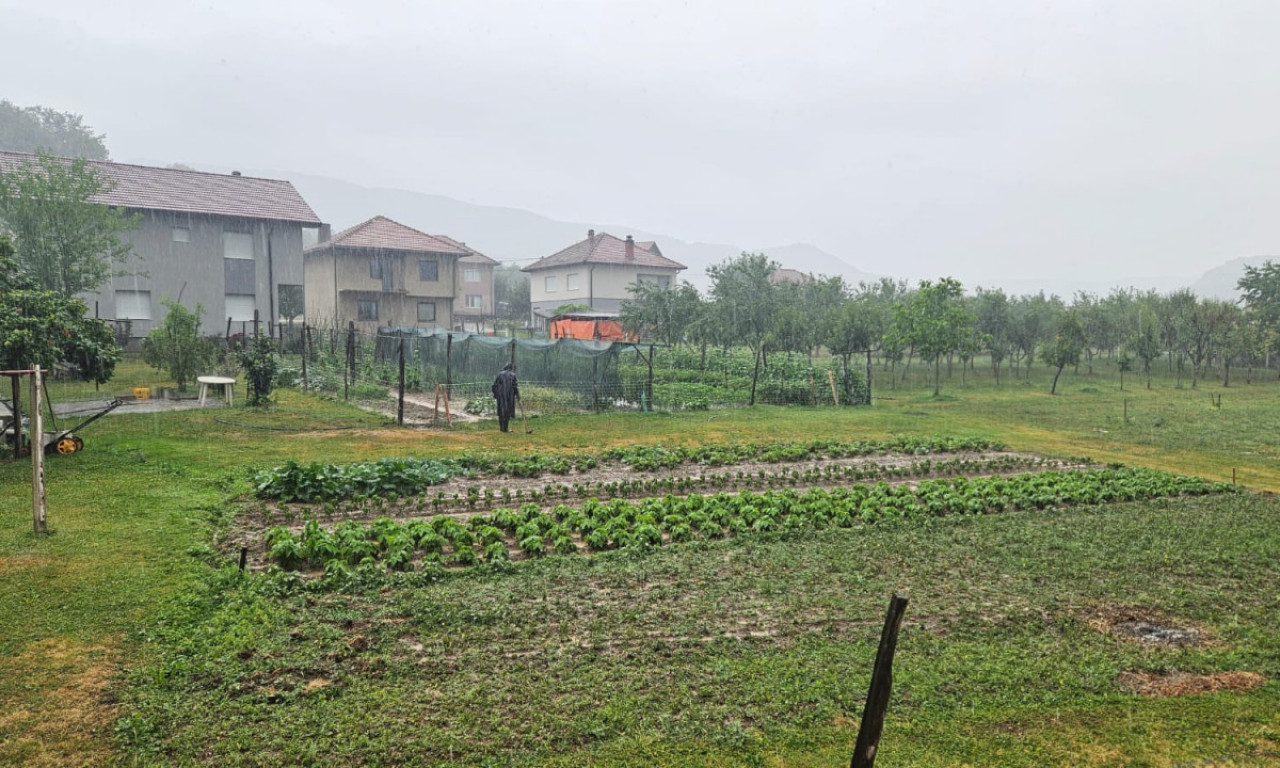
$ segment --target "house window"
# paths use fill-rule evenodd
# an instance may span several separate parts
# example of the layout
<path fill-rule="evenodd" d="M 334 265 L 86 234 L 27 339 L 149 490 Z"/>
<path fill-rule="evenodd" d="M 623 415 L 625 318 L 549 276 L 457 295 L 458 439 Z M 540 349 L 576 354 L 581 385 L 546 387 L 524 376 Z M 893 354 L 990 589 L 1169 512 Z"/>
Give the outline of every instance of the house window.
<path fill-rule="evenodd" d="M 421 281 L 426 282 L 434 282 L 439 280 L 439 264 L 438 260 L 432 259 L 424 259 L 419 261 L 419 276 Z"/>
<path fill-rule="evenodd" d="M 463 276 L 464 282 L 473 283 L 481 282 L 480 270 L 476 268 L 468 268 L 463 270 Z"/>
<path fill-rule="evenodd" d="M 236 322 L 253 320 L 256 303 L 254 294 L 228 294 L 225 296 L 226 314 L 229 319 Z"/>
<path fill-rule="evenodd" d="M 171 231 L 172 233 L 172 242 L 187 243 L 190 241 L 190 234 L 189 229 L 180 227 L 173 227 Z"/>
<path fill-rule="evenodd" d="M 465 306 L 470 309 L 479 309 L 483 307 L 483 296 L 478 294 L 468 294 L 465 298 Z"/>
<path fill-rule="evenodd" d="M 547 293 L 554 293 L 557 289 L 556 276 L 546 276 L 544 279 L 544 291 Z"/>
<path fill-rule="evenodd" d="M 254 256 L 254 250 L 253 235 L 249 233 L 235 232 L 223 232 L 224 257 L 230 259 L 241 259 L 252 260 Z"/>
<path fill-rule="evenodd" d="M 381 259 L 377 257 L 371 257 L 369 263 L 369 278 L 381 280 L 383 276 L 383 263 Z"/>
<path fill-rule="evenodd" d="M 579 290 L 579 277 L 578 273 L 571 273 L 566 276 L 566 291 L 575 291 Z"/>
<path fill-rule="evenodd" d="M 226 294 L 241 295 L 247 295 L 256 293 L 256 263 L 252 260 L 237 258 L 224 258 L 224 284 L 223 289 Z"/>
<path fill-rule="evenodd" d="M 433 302 L 419 302 L 417 306 L 417 314 L 418 322 L 434 322 L 436 319 L 436 304 Z"/>
<path fill-rule="evenodd" d="M 151 320 L 151 310 L 150 291 L 116 291 L 115 295 L 116 307 L 116 320 Z"/>
<path fill-rule="evenodd" d="M 671 276 L 659 274 L 638 274 L 636 282 L 640 285 L 653 285 L 665 289 L 671 288 Z"/>
<path fill-rule="evenodd" d="M 357 300 L 357 319 L 363 321 L 378 320 L 378 302 L 375 300 Z"/>

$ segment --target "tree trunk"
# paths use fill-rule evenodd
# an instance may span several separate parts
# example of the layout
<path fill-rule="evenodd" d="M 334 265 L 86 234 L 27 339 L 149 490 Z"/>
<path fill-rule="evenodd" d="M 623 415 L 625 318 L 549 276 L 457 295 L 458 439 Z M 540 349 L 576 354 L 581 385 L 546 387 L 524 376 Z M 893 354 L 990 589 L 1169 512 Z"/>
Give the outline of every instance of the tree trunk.
<path fill-rule="evenodd" d="M 755 402 L 755 398 L 756 390 L 760 367 L 761 354 L 762 350 L 756 350 L 754 369 L 749 402 L 749 406 L 753 406 Z"/>
<path fill-rule="evenodd" d="M 1060 364 L 1057 369 L 1054 376 L 1051 388 L 1051 395 L 1056 394 L 1056 385 L 1062 371 L 1065 366 Z"/>
<path fill-rule="evenodd" d="M 941 367 L 940 365 L 941 361 L 940 356 L 935 358 L 935 388 L 933 393 L 936 398 L 940 392 L 940 371 Z"/>

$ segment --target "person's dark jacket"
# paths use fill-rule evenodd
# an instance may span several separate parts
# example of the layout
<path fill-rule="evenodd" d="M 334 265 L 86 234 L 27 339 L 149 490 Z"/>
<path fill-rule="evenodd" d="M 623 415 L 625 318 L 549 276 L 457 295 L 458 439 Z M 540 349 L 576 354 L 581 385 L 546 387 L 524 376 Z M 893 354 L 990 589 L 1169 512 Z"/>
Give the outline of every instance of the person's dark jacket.
<path fill-rule="evenodd" d="M 504 422 L 515 415 L 516 401 L 519 397 L 517 378 L 510 364 L 507 364 L 495 379 L 491 388 L 496 404 L 499 418 Z"/>

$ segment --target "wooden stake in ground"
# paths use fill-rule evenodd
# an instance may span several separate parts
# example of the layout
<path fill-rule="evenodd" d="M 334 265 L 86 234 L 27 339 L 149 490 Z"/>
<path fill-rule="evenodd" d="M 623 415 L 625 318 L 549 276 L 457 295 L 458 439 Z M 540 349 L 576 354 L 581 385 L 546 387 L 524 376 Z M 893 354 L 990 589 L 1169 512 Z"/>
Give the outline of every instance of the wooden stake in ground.
<path fill-rule="evenodd" d="M 828 370 L 828 374 L 829 382 L 835 406 L 839 406 L 838 394 L 834 380 L 834 375 L 832 370 Z"/>
<path fill-rule="evenodd" d="M 876 657 L 866 703 L 850 768 L 873 768 L 886 713 L 892 684 L 892 665 L 900 626 L 909 598 L 894 594 L 891 598 Z"/>
<path fill-rule="evenodd" d="M 43 442 L 43 429 L 41 409 L 41 370 L 37 365 L 32 372 L 32 416 L 31 443 L 33 498 L 33 531 L 39 534 L 47 533 L 47 520 Z"/>

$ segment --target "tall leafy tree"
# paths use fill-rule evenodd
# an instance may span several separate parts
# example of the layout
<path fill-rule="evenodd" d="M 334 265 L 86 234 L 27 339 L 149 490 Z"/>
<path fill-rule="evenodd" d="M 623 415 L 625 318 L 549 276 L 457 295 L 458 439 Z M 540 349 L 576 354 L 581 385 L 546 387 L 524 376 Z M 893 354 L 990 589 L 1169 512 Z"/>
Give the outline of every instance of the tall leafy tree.
<path fill-rule="evenodd" d="M 41 106 L 19 107 L 6 100 L 0 100 L 0 151 L 32 153 L 43 151 L 62 157 L 77 157 L 98 160 L 108 160 L 109 155 L 103 134 L 95 133 L 92 128 L 84 124 L 82 116 Z"/>
<path fill-rule="evenodd" d="M 1237 283 L 1247 310 L 1257 321 L 1264 335 L 1264 340 L 1280 341 L 1280 265 L 1268 260 L 1259 267 L 1246 266 L 1244 274 Z M 1274 349 L 1274 343 L 1264 345 L 1264 354 L 1269 355 Z"/>
<path fill-rule="evenodd" d="M 927 280 L 921 281 L 916 292 L 910 299 L 895 306 L 893 325 L 897 328 L 897 332 L 925 362 L 932 363 L 934 367 L 934 396 L 940 394 L 940 365 L 942 356 L 961 351 L 973 338 L 977 319 L 965 302 L 961 283 L 953 278 L 947 277 L 934 282 Z"/>
<path fill-rule="evenodd" d="M 111 189 L 111 183 L 82 159 L 66 160 L 42 153 L 13 171 L 0 174 L 0 225 L 13 237 L 19 265 L 33 276 L 41 287 L 55 291 L 66 297 L 97 289 L 127 260 L 132 246 L 120 236 L 136 226 L 137 220 L 121 210 L 93 202 L 94 197 Z"/>
<path fill-rule="evenodd" d="M 779 266 L 763 254 L 744 253 L 739 257 L 711 267 L 706 270 L 712 281 L 710 296 L 716 323 L 725 334 L 724 339 L 743 344 L 752 350 L 755 361 L 749 402 L 753 405 L 759 374 L 760 360 L 768 336 L 773 328 L 778 312 L 777 288 L 770 280 L 770 274 Z"/>
<path fill-rule="evenodd" d="M 1142 368 L 1146 378 L 1147 390 L 1151 389 L 1151 364 L 1158 359 L 1163 352 L 1159 338 L 1158 321 L 1154 310 L 1144 309 L 1139 316 L 1138 326 L 1127 345 L 1127 350 L 1133 354 L 1142 364 Z"/>
<path fill-rule="evenodd" d="M 870 355 L 881 343 L 889 323 L 887 315 L 878 304 L 876 295 L 865 290 L 852 298 L 841 303 L 826 324 L 823 342 L 831 352 L 842 360 L 846 375 L 845 380 L 849 381 L 850 361 L 853 354 L 866 354 L 868 362 L 867 381 L 867 399 L 871 397 Z"/>
<path fill-rule="evenodd" d="M 1012 311 L 1009 300 L 1002 289 L 985 289 L 978 287 L 975 306 L 976 326 L 985 341 L 991 360 L 995 383 L 999 384 L 999 372 L 1001 364 L 1009 355 L 1013 344 Z"/>
<path fill-rule="evenodd" d="M 0 370 L 25 370 L 37 366 L 48 369 L 63 361 L 75 363 L 86 378 L 97 383 L 109 381 L 119 357 L 119 351 L 112 328 L 104 322 L 86 317 L 88 309 L 83 301 L 43 289 L 14 259 L 14 251 L 9 239 L 0 235 Z M 15 411 L 21 408 L 21 388 L 16 376 L 12 381 L 12 400 Z"/>
<path fill-rule="evenodd" d="M 1084 327 L 1074 311 L 1068 311 L 1060 318 L 1052 343 L 1045 348 L 1041 356 L 1046 363 L 1056 369 L 1051 388 L 1051 394 L 1056 394 L 1056 386 L 1063 370 L 1067 365 L 1076 366 L 1087 344 Z"/>

